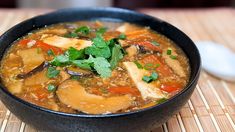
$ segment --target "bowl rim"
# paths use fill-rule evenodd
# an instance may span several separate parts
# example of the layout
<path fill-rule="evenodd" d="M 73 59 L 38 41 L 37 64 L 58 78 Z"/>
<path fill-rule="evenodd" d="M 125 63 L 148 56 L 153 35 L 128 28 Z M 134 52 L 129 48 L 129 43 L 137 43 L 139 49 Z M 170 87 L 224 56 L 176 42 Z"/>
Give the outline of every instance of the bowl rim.
<path fill-rule="evenodd" d="M 5 86 L 1 83 L 0 84 L 0 90 L 12 98 L 16 101 L 24 105 L 33 109 L 37 110 L 51 114 L 54 114 L 60 116 L 72 117 L 87 118 L 106 118 L 115 117 L 126 116 L 135 114 L 145 112 L 152 109 L 156 109 L 164 106 L 168 104 L 173 101 L 184 93 L 191 89 L 195 82 L 196 82 L 201 70 L 201 58 L 198 50 L 196 46 L 192 40 L 183 32 L 176 27 L 171 24 L 160 19 L 149 15 L 130 10 L 126 9 L 111 7 L 91 7 L 87 8 L 69 8 L 61 9 L 47 13 L 40 15 L 35 16 L 31 18 L 25 20 L 13 26 L 2 34 L 0 37 L 0 42 L 2 38 L 2 37 L 16 28 L 16 27 L 21 25 L 27 22 L 42 16 L 52 15 L 56 13 L 60 13 L 72 11 L 96 10 L 99 11 L 105 10 L 106 11 L 113 11 L 121 13 L 123 12 L 133 14 L 139 15 L 150 18 L 154 20 L 155 20 L 167 23 L 171 28 L 175 28 L 175 29 L 186 37 L 193 44 L 196 54 L 198 58 L 198 64 L 196 68 L 196 72 L 194 76 L 190 75 L 191 76 L 189 81 L 187 85 L 178 93 L 164 102 L 160 104 L 156 105 L 146 108 L 129 112 L 118 113 L 106 114 L 83 114 L 69 113 L 51 110 L 52 109 L 45 108 L 32 103 L 26 101 L 10 93 Z M 0 62 L 3 59 L 1 58 Z"/>

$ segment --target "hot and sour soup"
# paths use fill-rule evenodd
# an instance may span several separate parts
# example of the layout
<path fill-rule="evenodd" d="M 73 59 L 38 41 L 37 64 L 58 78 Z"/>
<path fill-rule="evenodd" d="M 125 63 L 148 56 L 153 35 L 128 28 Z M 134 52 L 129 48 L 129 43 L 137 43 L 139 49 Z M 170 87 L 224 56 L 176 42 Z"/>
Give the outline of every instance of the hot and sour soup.
<path fill-rule="evenodd" d="M 97 21 L 79 21 L 81 22 L 64 23 L 56 24 L 33 31 L 15 41 L 5 55 L 1 63 L 1 74 L 2 82 L 12 94 L 26 101 L 52 110 L 71 113 L 104 114 L 126 112 L 138 110 L 160 104 L 173 96 L 182 90 L 186 85 L 189 79 L 190 69 L 188 59 L 182 50 L 166 37 L 152 30 L 148 27 L 144 27 L 128 23 L 120 23 Z"/>

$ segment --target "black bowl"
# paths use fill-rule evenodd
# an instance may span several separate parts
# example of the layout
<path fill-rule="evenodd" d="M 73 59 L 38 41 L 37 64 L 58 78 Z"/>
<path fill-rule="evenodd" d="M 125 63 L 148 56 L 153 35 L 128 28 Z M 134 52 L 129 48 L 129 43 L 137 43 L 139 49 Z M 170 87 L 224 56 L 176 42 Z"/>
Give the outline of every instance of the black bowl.
<path fill-rule="evenodd" d="M 71 114 L 53 111 L 45 108 L 40 107 L 24 101 L 8 92 L 6 88 L 0 83 L 0 98 L 7 108 L 21 120 L 37 129 L 47 131 L 89 131 L 94 132 L 101 131 L 108 132 L 142 131 L 148 131 L 155 127 L 156 127 L 167 121 L 172 115 L 176 114 L 187 101 L 190 97 L 196 86 L 200 71 L 200 56 L 198 50 L 195 45 L 189 37 L 175 27 L 163 21 L 153 17 L 128 10 L 113 8 L 75 8 L 73 9 L 65 9 L 44 15 L 38 16 L 20 23 L 10 29 L 0 37 L 0 58 L 2 58 L 5 52 L 15 40 L 33 30 L 52 24 L 63 22 L 85 20 L 94 20 L 117 21 L 123 21 L 151 27 L 154 30 L 166 36 L 175 42 L 186 54 L 190 61 L 191 71 L 190 81 L 186 87 L 181 92 L 162 104 L 141 110 L 126 113 L 101 115 Z"/>

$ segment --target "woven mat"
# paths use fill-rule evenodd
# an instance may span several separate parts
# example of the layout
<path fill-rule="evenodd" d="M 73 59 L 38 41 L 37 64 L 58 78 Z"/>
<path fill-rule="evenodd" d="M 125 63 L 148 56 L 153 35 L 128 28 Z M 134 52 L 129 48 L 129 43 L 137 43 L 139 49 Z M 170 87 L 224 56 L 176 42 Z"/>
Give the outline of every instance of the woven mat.
<path fill-rule="evenodd" d="M 179 113 L 175 115 L 167 122 L 160 127 L 153 129 L 153 132 L 163 131 L 168 132 L 168 131 L 172 132 L 199 131 L 205 131 L 212 132 L 216 131 L 231 132 L 235 132 L 235 83 L 226 82 L 226 81 L 215 78 L 204 71 L 202 71 L 198 84 L 192 96 L 186 105 L 181 109 Z M 142 9 L 141 12 L 160 18 L 171 23 L 183 31 L 192 38 L 193 41 L 208 40 L 223 44 L 231 49 L 235 52 L 235 9 L 218 8 L 216 9 L 208 9 L 186 10 L 174 10 L 170 9 L 166 10 Z M 21 21 L 36 15 L 45 13 L 51 10 L 16 10 L 0 9 L 0 34 Z M 15 117 L 10 111 L 6 109 L 4 105 L 0 102 L 0 132 L 15 132 L 19 131 L 32 132 L 37 131 Z"/>

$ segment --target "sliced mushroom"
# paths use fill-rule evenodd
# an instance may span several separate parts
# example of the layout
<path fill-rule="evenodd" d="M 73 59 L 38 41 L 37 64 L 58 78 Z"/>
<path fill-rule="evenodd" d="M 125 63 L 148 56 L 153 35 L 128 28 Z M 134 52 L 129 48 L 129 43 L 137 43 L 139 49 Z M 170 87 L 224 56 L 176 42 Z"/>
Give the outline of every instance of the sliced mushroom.
<path fill-rule="evenodd" d="M 79 68 L 71 67 L 67 67 L 69 68 L 65 68 L 65 70 L 69 75 L 74 76 L 87 77 L 91 77 L 93 74 L 93 72 L 86 70 L 84 70 Z"/>
<path fill-rule="evenodd" d="M 112 113 L 116 112 L 120 110 L 126 109 L 131 106 L 132 100 L 131 96 L 127 95 L 118 96 L 105 98 L 105 97 L 100 96 L 88 93 L 85 91 L 84 87 L 81 86 L 78 81 L 74 80 L 69 80 L 65 81 L 59 86 L 57 91 L 56 92 L 58 97 L 61 102 L 69 106 L 74 109 L 81 111 L 88 114 L 103 114 Z"/>
<path fill-rule="evenodd" d="M 23 66 L 23 71 L 26 73 L 30 72 L 32 70 L 44 62 L 45 60 L 44 56 L 42 52 L 38 52 L 38 49 L 36 48 L 30 48 L 32 49 L 19 50 L 17 53 L 22 59 L 24 67 Z"/>
<path fill-rule="evenodd" d="M 164 98 L 165 96 L 161 91 L 160 89 L 153 85 L 154 84 L 144 82 L 142 79 L 143 76 L 148 74 L 148 71 L 147 71 L 143 69 L 138 69 L 138 68 L 135 63 L 131 62 L 123 62 L 123 63 L 127 70 L 130 76 L 134 82 L 136 86 L 140 92 L 142 96 L 142 98 L 146 100 L 146 99 L 151 98 L 157 99 Z"/>
<path fill-rule="evenodd" d="M 49 63 L 44 61 L 43 63 L 32 70 L 27 73 L 23 74 L 25 73 L 21 74 L 19 74 L 18 73 L 17 78 L 22 79 L 24 79 L 31 76 L 36 73 L 41 71 L 45 68 L 49 66 Z"/>
<path fill-rule="evenodd" d="M 11 81 L 11 82 L 8 86 L 7 84 L 7 89 L 13 94 L 18 94 L 22 92 L 23 88 L 22 89 L 23 83 L 23 82 L 19 80 L 13 80 L 15 81 Z"/>
<path fill-rule="evenodd" d="M 38 72 L 35 74 L 25 79 L 24 83 L 26 86 L 30 86 L 40 84 L 44 84 L 49 81 L 49 79 L 46 75 L 47 71 L 45 68 L 43 71 Z"/>

